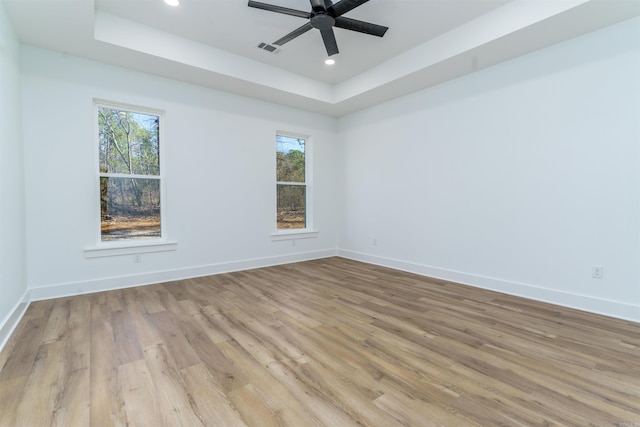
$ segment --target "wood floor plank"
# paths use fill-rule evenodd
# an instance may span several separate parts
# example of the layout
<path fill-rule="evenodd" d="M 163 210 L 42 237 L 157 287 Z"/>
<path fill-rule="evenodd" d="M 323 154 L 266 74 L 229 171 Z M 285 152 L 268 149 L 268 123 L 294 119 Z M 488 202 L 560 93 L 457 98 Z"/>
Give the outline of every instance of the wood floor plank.
<path fill-rule="evenodd" d="M 144 349 L 145 360 L 149 375 L 153 385 L 152 391 L 154 400 L 161 409 L 160 413 L 163 417 L 163 421 L 160 425 L 194 427 L 203 425 L 202 420 L 191 394 L 187 389 L 178 367 L 166 348 L 162 344 Z"/>
<path fill-rule="evenodd" d="M 261 394 L 257 393 L 252 384 L 248 384 L 240 388 L 230 392 L 229 396 L 235 407 L 237 407 L 243 419 L 249 426 L 279 427 L 289 425 L 280 412 L 269 407 L 268 403 Z"/>
<path fill-rule="evenodd" d="M 199 363 L 200 359 L 194 351 L 178 325 L 180 321 L 172 317 L 171 314 L 165 311 L 151 314 L 150 317 L 152 324 L 160 333 L 163 339 L 162 342 L 176 362 L 179 370 L 183 368 Z M 191 317 L 185 317 L 188 322 Z"/>
<path fill-rule="evenodd" d="M 65 344 L 61 341 L 55 341 L 48 343 L 44 343 L 39 347 L 31 373 L 25 387 L 19 404 L 15 409 L 16 413 L 15 424 L 21 426 L 54 425 L 55 412 L 58 408 L 58 403 L 64 390 L 65 378 L 65 364 L 61 363 L 64 353 L 63 348 Z"/>
<path fill-rule="evenodd" d="M 276 355 L 278 360 L 292 360 L 299 364 L 307 362 L 308 358 L 302 350 L 292 343 L 286 340 L 286 337 L 282 336 L 273 325 L 266 324 L 256 319 L 250 314 L 235 311 L 228 314 L 241 324 L 255 337 L 259 340 L 264 347 L 268 349 L 270 353 Z"/>
<path fill-rule="evenodd" d="M 32 303 L 0 356 L 0 426 L 25 427 L 52 425 L 77 426 L 399 426 L 640 426 L 640 324 L 538 302 L 340 258 L 318 260 Z"/>
<path fill-rule="evenodd" d="M 89 367 L 85 367 L 66 372 L 64 378 L 58 382 L 63 385 L 59 390 L 60 398 L 56 403 L 56 407 L 53 411 L 54 415 L 51 425 L 62 426 L 79 426 L 90 425 L 90 407 L 91 403 L 90 398 L 90 384 Z"/>
<path fill-rule="evenodd" d="M 72 298 L 66 305 L 68 311 L 66 315 L 66 331 L 61 335 L 65 337 L 63 349 L 63 355 L 61 363 L 65 364 L 65 374 L 60 384 L 62 388 L 55 412 L 53 423 L 60 426 L 67 426 L 86 425 L 90 424 L 90 369 L 91 335 L 90 323 L 85 320 L 90 318 L 90 305 L 87 299 Z"/>
<path fill-rule="evenodd" d="M 313 419 L 318 425 L 333 426 L 357 426 L 361 420 L 352 419 L 349 412 L 343 410 L 341 402 L 332 399 L 326 394 L 322 393 L 316 388 L 312 387 L 308 384 L 301 381 L 298 375 L 286 365 L 278 361 L 274 361 L 267 366 L 269 373 L 280 383 L 287 388 L 300 403 L 305 412 L 305 419 Z"/>
<path fill-rule="evenodd" d="M 164 408 L 161 406 L 163 402 L 154 395 L 155 391 L 155 387 L 145 359 L 141 359 L 128 363 L 119 366 L 117 374 L 118 382 L 122 388 L 120 392 L 124 405 L 124 410 L 126 414 L 127 425 L 136 426 L 166 426 Z"/>
<path fill-rule="evenodd" d="M 20 322 L 25 324 L 20 329 L 20 340 L 15 340 L 17 344 L 2 351 L 8 355 L 2 357 L 6 360 L 0 372 L 0 383 L 9 379 L 28 376 L 31 372 L 38 349 L 42 343 L 42 339 L 48 320 L 48 316 L 43 316 L 32 318 L 26 317 Z"/>
<path fill-rule="evenodd" d="M 15 426 L 16 424 L 17 411 L 15 409 L 19 406 L 25 391 L 25 387 L 28 379 L 25 375 L 20 377 L 10 378 L 0 381 L 0 426 Z"/>
<path fill-rule="evenodd" d="M 90 413 L 91 425 L 100 426 L 126 426 L 129 421 L 124 409 L 125 401 L 125 394 L 122 390 L 119 379 L 119 370 L 121 365 L 117 358 L 114 340 L 114 333 L 110 321 L 110 313 L 107 302 L 107 293 L 99 293 L 88 296 L 88 299 L 91 303 L 90 321 L 91 328 L 90 349 L 91 353 L 90 358 Z"/>
<path fill-rule="evenodd" d="M 186 387 L 190 392 L 194 403 L 201 418 L 202 422 L 205 426 L 234 426 L 243 427 L 247 425 L 242 419 L 240 414 L 231 401 L 228 396 L 228 388 L 218 383 L 216 379 L 203 364 L 197 364 L 181 370 Z"/>
<path fill-rule="evenodd" d="M 68 317 L 70 313 L 69 305 L 70 303 L 70 299 L 60 299 L 55 301 L 48 320 L 46 326 L 42 340 L 42 344 L 63 340 L 66 334 L 69 333 L 68 324 Z"/>
<path fill-rule="evenodd" d="M 339 369 L 334 370 L 332 366 L 327 366 L 315 361 L 310 361 L 295 368 L 296 375 L 302 379 L 307 384 L 315 389 L 317 393 L 324 395 L 326 399 L 336 402 L 351 419 L 356 420 L 363 425 L 381 427 L 397 425 L 397 420 L 377 407 L 374 403 L 375 399 L 381 395 L 380 391 L 372 390 L 361 384 L 369 382 L 365 379 L 348 379 L 344 376 L 339 374 Z"/>
<path fill-rule="evenodd" d="M 109 319 L 113 333 L 114 345 L 117 359 L 119 364 L 125 364 L 142 359 L 143 355 L 142 349 L 136 329 L 136 325 L 131 317 L 126 311 L 118 310 L 109 313 Z"/>
<path fill-rule="evenodd" d="M 228 359 L 233 360 L 238 370 L 244 376 L 252 379 L 249 385 L 233 391 L 229 395 L 244 399 L 260 399 L 264 404 L 259 406 L 259 410 L 263 413 L 265 425 L 310 426 L 319 426 L 323 425 L 314 415 L 306 411 L 304 406 L 298 400 L 296 395 L 283 384 L 277 381 L 275 377 L 269 372 L 268 367 L 256 361 L 236 340 L 217 344 L 221 351 Z M 234 401 L 235 406 L 243 415 L 244 420 L 252 418 L 248 412 L 252 411 L 251 407 L 245 407 Z"/>
<path fill-rule="evenodd" d="M 216 386 L 221 389 L 226 393 L 250 383 L 250 379 L 243 375 L 236 367 L 233 361 L 227 358 L 220 350 L 217 345 L 227 340 L 212 340 L 203 331 L 210 327 L 210 324 L 204 324 L 197 322 L 181 322 L 180 325 L 185 337 L 199 359 L 201 364 L 207 368 L 210 375 L 214 378 Z"/>
<path fill-rule="evenodd" d="M 135 297 L 134 297 L 138 304 L 141 304 L 144 314 L 154 313 L 166 310 L 166 308 L 160 300 L 157 295 L 158 290 L 162 289 L 163 285 L 158 284 L 156 285 L 152 285 L 141 287 L 135 288 Z"/>

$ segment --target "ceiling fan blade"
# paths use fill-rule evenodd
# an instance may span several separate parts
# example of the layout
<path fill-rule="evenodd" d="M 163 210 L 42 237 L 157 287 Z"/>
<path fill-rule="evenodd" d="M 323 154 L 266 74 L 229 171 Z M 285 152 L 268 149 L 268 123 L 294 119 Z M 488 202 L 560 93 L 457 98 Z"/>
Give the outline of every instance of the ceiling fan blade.
<path fill-rule="evenodd" d="M 302 26 L 298 28 L 290 33 L 284 36 L 278 40 L 272 43 L 275 45 L 281 46 L 299 36 L 305 33 L 313 28 L 311 24 L 307 23 Z"/>
<path fill-rule="evenodd" d="M 336 39 L 332 28 L 320 30 L 326 49 L 328 56 L 331 56 L 335 54 L 339 53 Z"/>
<path fill-rule="evenodd" d="M 367 0 L 342 0 L 328 8 L 327 9 L 334 17 L 338 17 L 369 1 Z"/>
<path fill-rule="evenodd" d="M 335 17 L 335 27 L 359 32 L 380 37 L 384 36 L 389 27 L 387 27 L 371 23 L 353 19 L 344 17 Z"/>
<path fill-rule="evenodd" d="M 311 17 L 311 13 L 297 10 L 279 6 L 263 3 L 251 0 L 248 1 L 248 6 L 251 7 L 269 11 L 275 12 L 297 17 L 309 19 Z"/>

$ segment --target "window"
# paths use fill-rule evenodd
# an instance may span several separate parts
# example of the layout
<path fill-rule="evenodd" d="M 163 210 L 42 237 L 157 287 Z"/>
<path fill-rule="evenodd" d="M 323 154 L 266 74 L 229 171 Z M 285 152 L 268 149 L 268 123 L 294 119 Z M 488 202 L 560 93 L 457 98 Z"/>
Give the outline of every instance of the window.
<path fill-rule="evenodd" d="M 160 163 L 161 114 L 136 108 L 132 109 L 115 105 L 97 104 L 99 159 L 100 225 L 100 240 L 104 242 L 111 241 L 135 241 L 147 239 L 158 239 L 162 237 L 161 208 L 162 185 Z"/>
<path fill-rule="evenodd" d="M 277 203 L 277 230 L 309 229 L 311 225 L 309 204 L 310 196 L 310 188 L 309 184 L 310 172 L 307 160 L 308 160 L 309 142 L 307 137 L 279 134 L 276 137 L 276 169 Z"/>

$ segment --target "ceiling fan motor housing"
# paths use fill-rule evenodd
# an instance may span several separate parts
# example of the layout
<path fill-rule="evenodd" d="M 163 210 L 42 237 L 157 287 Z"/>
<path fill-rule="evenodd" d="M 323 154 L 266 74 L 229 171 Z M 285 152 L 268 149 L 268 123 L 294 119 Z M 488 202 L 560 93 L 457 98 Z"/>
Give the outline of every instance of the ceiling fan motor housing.
<path fill-rule="evenodd" d="M 313 27 L 317 29 L 322 30 L 328 29 L 333 27 L 335 23 L 335 19 L 330 15 L 326 12 L 320 12 L 312 15 L 310 22 Z"/>

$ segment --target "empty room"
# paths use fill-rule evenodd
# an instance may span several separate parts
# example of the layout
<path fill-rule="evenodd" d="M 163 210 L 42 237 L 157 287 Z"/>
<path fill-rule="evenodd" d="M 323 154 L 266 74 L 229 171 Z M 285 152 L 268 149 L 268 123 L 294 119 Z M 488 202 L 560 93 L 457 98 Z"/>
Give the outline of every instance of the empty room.
<path fill-rule="evenodd" d="M 0 0 L 0 426 L 640 426 L 640 0 Z"/>

